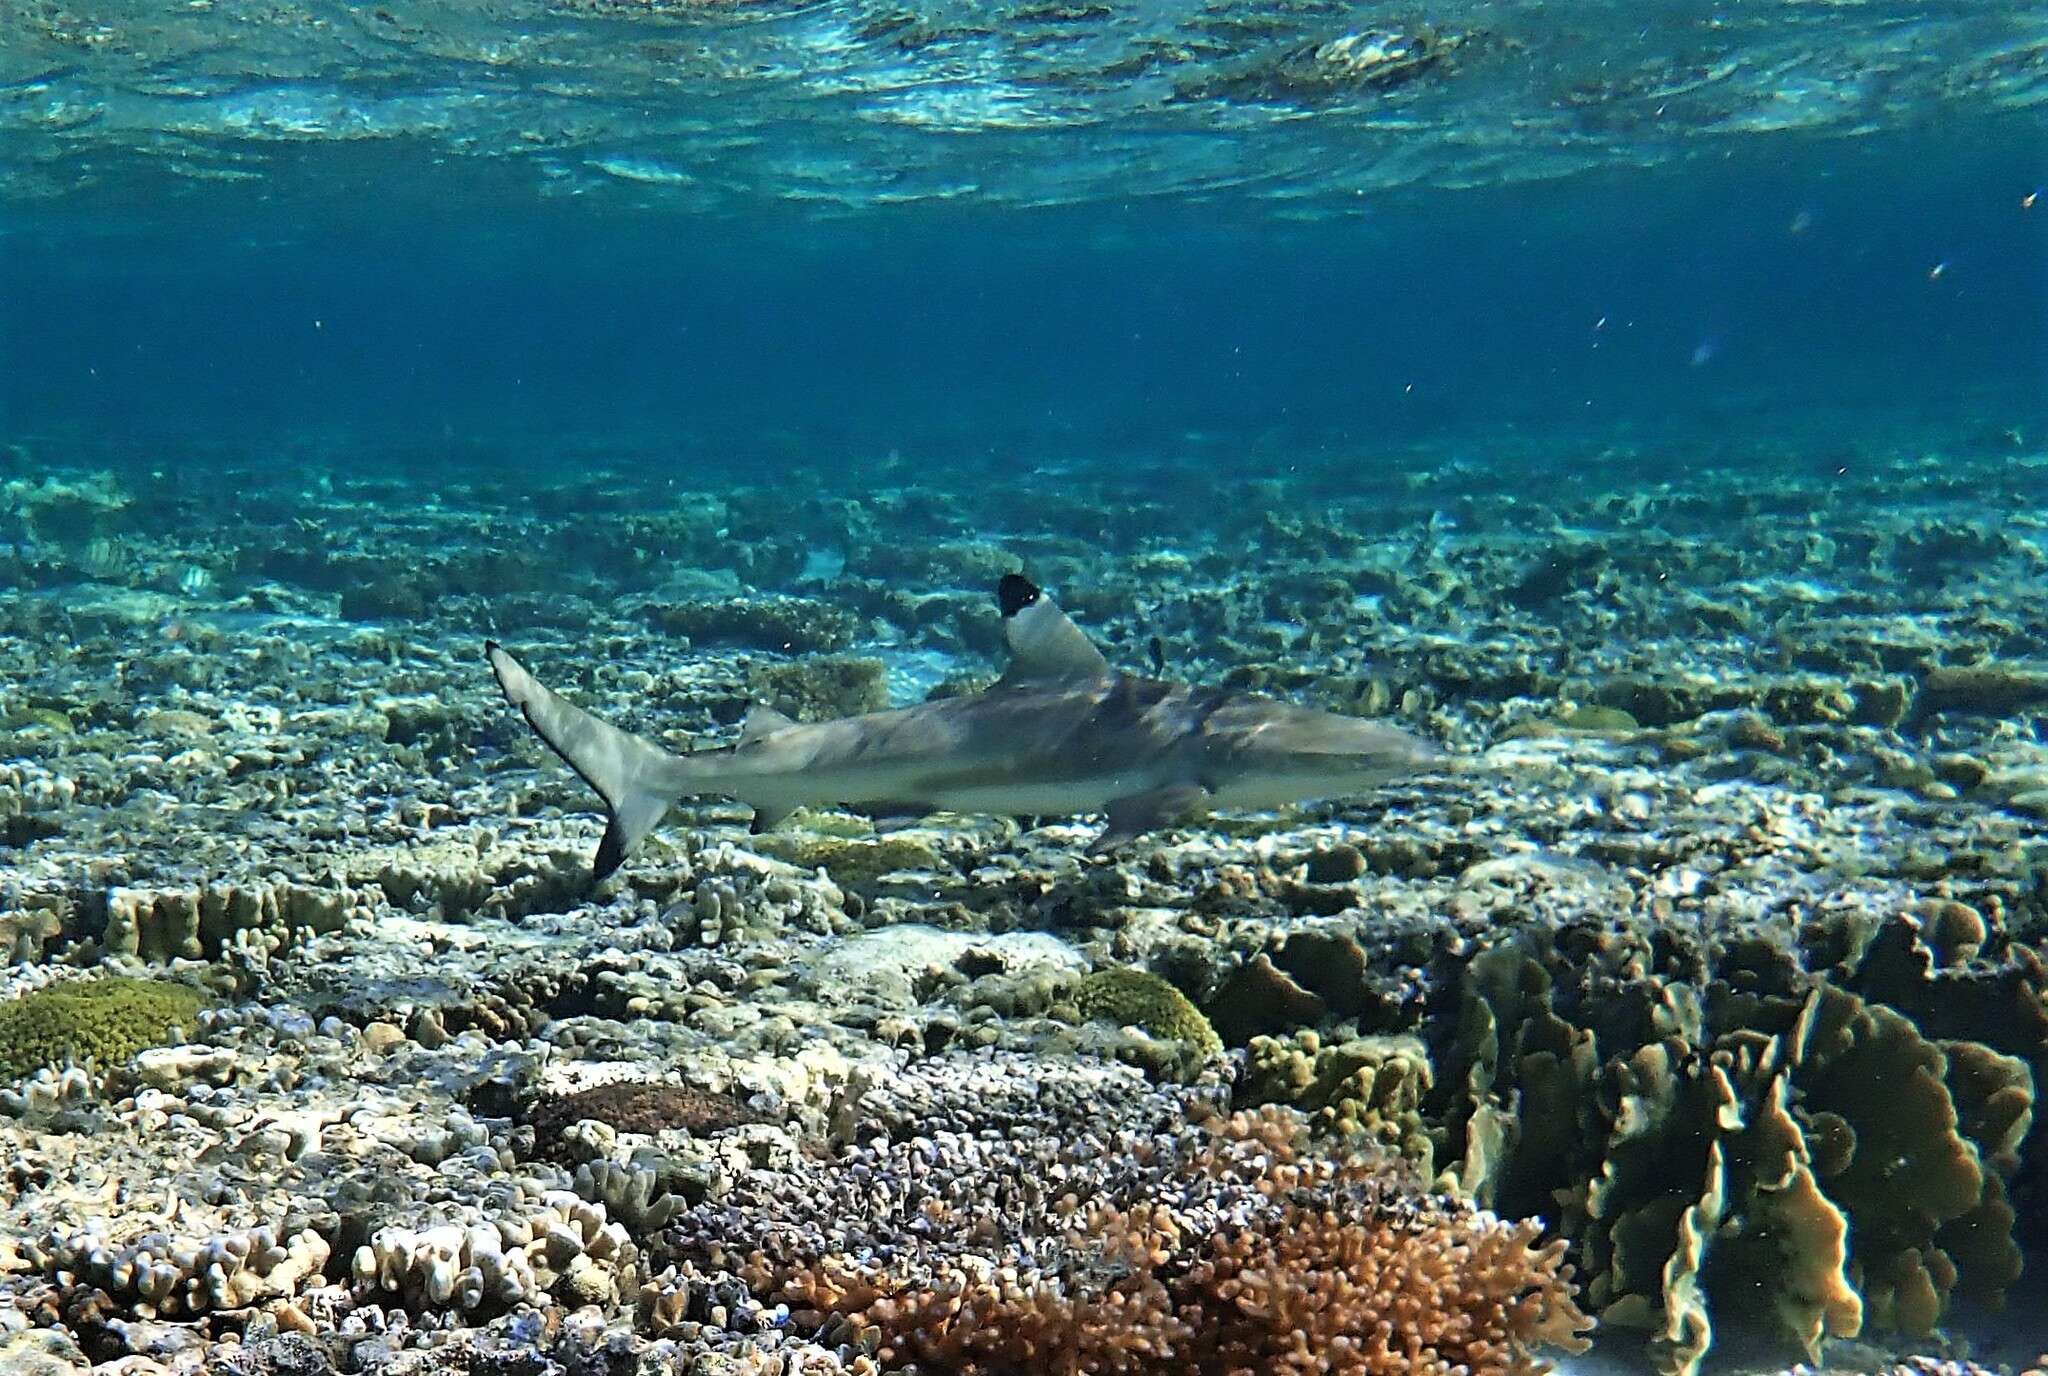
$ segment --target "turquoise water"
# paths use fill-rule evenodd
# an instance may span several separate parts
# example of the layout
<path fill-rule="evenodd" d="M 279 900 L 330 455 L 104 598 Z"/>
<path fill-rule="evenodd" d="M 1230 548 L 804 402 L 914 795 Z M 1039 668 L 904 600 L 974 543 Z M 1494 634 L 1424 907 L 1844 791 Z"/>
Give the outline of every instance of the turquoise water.
<path fill-rule="evenodd" d="M 1512 1336 L 1569 1371 L 2020 1370 L 2048 1368 L 2048 750 L 2048 12 L 2039 4 L 1205 3 L 686 3 L 664 0 L 56 6 L 0 0 L 0 951 L 0 1265 L 0 1365 L 147 1358 L 175 1371 L 600 1370 L 814 1373 L 1347 1373 L 1389 1301 L 1329 1259 L 1389 1218 L 1432 1247 L 1478 1218 L 1527 1219 L 1524 1295 L 1568 1262 L 1594 1347 L 1554 1310 Z M 1303 782 L 1283 807 L 1163 809 L 1101 859 L 1102 797 L 1036 786 L 1014 820 L 977 810 L 1036 767 L 1069 789 L 1077 746 L 950 760 L 934 799 L 850 784 L 770 828 L 739 798 L 684 798 L 602 884 L 591 882 L 611 776 L 506 703 L 481 651 L 494 638 L 567 698 L 670 752 L 730 746 L 753 702 L 811 721 L 972 697 L 1010 663 L 1017 583 L 1043 585 L 1117 668 L 1193 685 L 1195 695 L 1105 678 L 1109 703 L 1247 692 L 1386 723 L 1432 746 L 1359 794 Z M 200 1026 L 19 1031 L 44 986 L 117 974 L 205 989 Z M 1377 1370 L 1517 1370 L 1509 1350 L 1421 1336 L 1462 1305 L 1463 1254 L 1390 1331 L 1412 1347 Z M 1301 1246 L 1234 1289 L 1208 1277 L 1243 1242 Z M 1158 976 L 1188 1004 L 1123 1002 L 1117 966 Z M 576 1096 L 619 1076 L 662 1086 L 652 1105 Z M 1025 1272 L 1057 1338 L 986 1267 Z M 1077 1232 L 1048 1180 L 1105 1211 Z"/>

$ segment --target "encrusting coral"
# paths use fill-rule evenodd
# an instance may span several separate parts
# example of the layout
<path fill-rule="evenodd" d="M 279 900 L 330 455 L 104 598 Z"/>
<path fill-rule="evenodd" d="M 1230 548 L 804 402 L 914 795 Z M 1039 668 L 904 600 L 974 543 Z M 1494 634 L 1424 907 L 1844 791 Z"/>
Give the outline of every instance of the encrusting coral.
<path fill-rule="evenodd" d="M 104 1069 L 123 1064 L 141 1050 L 169 1041 L 175 1031 L 196 1031 L 198 1013 L 210 1002 L 201 991 L 174 982 L 126 978 L 106 978 L 57 983 L 0 1005 L 0 1076 L 18 1079 L 48 1065 L 85 1064 Z"/>
<path fill-rule="evenodd" d="M 580 1120 L 598 1120 L 617 1130 L 650 1135 L 679 1128 L 701 1136 L 764 1120 L 763 1116 L 733 1097 L 678 1084 L 627 1080 L 607 1083 L 563 1095 L 542 1098 L 524 1107 L 521 1116 L 533 1128 L 537 1153 L 545 1157 L 558 1155 L 564 1132 Z"/>
<path fill-rule="evenodd" d="M 947 1134 L 855 1149 L 833 1166 L 816 1165 L 815 1193 L 805 1201 L 746 1197 L 746 1181 L 721 1204 L 697 1206 L 670 1228 L 666 1252 L 694 1275 L 735 1273 L 757 1298 L 788 1305 L 793 1322 L 928 1376 L 1204 1376 L 1333 1373 L 1337 1376 L 1485 1376 L 1546 1371 L 1541 1348 L 1583 1351 L 1592 1321 L 1577 1308 L 1561 1239 L 1543 1243 L 1538 1221 L 1509 1222 L 1469 1205 L 1425 1195 L 1406 1168 L 1375 1155 L 1342 1159 L 1310 1154 L 1306 1121 L 1287 1109 L 1269 1108 L 1157 1134 L 1071 1141 L 1019 1134 L 997 1141 Z M 858 1219 L 826 1234 L 804 1218 Z"/>

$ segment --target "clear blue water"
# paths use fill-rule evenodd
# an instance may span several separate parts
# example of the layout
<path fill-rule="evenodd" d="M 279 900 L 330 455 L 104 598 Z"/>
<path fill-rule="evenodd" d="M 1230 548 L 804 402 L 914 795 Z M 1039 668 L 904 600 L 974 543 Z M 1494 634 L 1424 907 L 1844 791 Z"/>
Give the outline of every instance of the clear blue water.
<path fill-rule="evenodd" d="M 1241 472 L 1246 453 L 1494 433 L 1641 431 L 1740 445 L 1816 430 L 1876 434 L 1893 425 L 2036 425 L 2048 390 L 2048 200 L 2023 204 L 2048 178 L 2041 120 L 2026 113 L 1846 139 L 1751 134 L 1649 169 L 1599 169 L 1533 184 L 1373 192 L 1326 218 L 1295 219 L 1248 195 L 1120 197 L 1071 206 L 916 205 L 824 213 L 779 200 L 699 211 L 636 187 L 603 187 L 578 200 L 540 200 L 511 173 L 312 148 L 277 178 L 154 199 L 99 182 L 49 200 L 0 204 L 0 419 L 14 434 L 44 436 L 116 459 L 130 442 L 448 452 L 551 438 L 650 444 L 695 462 L 747 457 L 791 462 L 893 450 L 945 465 L 1112 450 L 1196 456 Z"/>

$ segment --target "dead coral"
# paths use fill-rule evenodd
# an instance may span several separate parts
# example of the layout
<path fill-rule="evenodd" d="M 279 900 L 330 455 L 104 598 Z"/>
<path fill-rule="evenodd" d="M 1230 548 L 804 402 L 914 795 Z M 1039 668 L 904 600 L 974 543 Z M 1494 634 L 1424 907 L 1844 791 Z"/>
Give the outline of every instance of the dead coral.
<path fill-rule="evenodd" d="M 565 1131 L 582 1120 L 597 1120 L 616 1130 L 650 1135 L 681 1128 L 696 1136 L 706 1136 L 735 1127 L 766 1121 L 764 1116 L 736 1098 L 683 1085 L 642 1081 L 616 1081 L 568 1094 L 539 1099 L 525 1109 L 524 1120 L 534 1129 L 536 1148 L 543 1155 L 556 1155 Z"/>
<path fill-rule="evenodd" d="M 862 630 L 858 618 L 838 606 L 799 597 L 781 596 L 762 598 L 703 599 L 646 603 L 643 615 L 660 631 L 687 636 L 694 642 L 732 644 L 790 654 L 839 651 L 852 644 Z"/>
<path fill-rule="evenodd" d="M 758 664 L 749 669 L 747 684 L 751 698 L 799 721 L 821 721 L 882 710 L 889 705 L 886 667 L 879 659 L 850 657 L 825 657 Z"/>

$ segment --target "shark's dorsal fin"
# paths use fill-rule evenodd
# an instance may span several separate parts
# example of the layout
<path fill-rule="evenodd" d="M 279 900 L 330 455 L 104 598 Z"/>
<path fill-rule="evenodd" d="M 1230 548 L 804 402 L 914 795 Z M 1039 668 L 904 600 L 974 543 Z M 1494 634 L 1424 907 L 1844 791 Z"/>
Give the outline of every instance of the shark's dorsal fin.
<path fill-rule="evenodd" d="M 1021 575 L 1008 574 L 998 584 L 998 598 L 1012 660 L 1001 681 L 1006 684 L 1035 680 L 1102 679 L 1113 672 L 1104 657 L 1089 639 L 1043 591 Z"/>
<path fill-rule="evenodd" d="M 744 717 L 737 743 L 743 746 L 795 724 L 794 719 L 766 704 L 756 703 L 751 706 Z"/>

